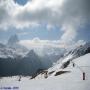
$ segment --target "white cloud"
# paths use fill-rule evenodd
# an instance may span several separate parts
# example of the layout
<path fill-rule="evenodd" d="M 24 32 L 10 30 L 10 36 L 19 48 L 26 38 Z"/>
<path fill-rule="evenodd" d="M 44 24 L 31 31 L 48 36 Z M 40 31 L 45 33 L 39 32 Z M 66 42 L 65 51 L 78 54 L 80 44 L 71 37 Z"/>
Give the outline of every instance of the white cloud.
<path fill-rule="evenodd" d="M 69 25 L 64 25 L 62 28 L 62 29 L 64 32 L 64 33 L 61 37 L 61 42 L 69 44 L 71 41 L 73 44 L 73 41 L 75 38 L 77 34 L 77 30 L 76 27 Z"/>
<path fill-rule="evenodd" d="M 24 46 L 30 49 L 33 48 L 42 48 L 46 46 L 52 47 L 63 48 L 67 48 L 66 45 L 65 46 L 62 42 L 61 44 L 59 40 L 41 40 L 37 37 L 31 40 L 21 40 L 19 43 Z"/>
<path fill-rule="evenodd" d="M 86 24 L 86 23 L 90 23 L 90 4 L 89 6 L 90 0 L 35 0 L 29 1 L 26 5 L 22 6 L 19 5 L 14 3 L 13 0 L 0 0 L 0 28 L 4 28 L 6 29 L 11 26 L 18 28 L 20 28 L 29 27 L 33 25 L 37 25 L 39 24 L 46 23 L 53 26 L 56 25 L 60 27 L 63 31 L 64 33 L 61 38 L 61 42 L 72 42 L 75 38 L 76 37 L 78 28 Z M 50 25 L 49 28 L 51 28 Z"/>
<path fill-rule="evenodd" d="M 51 30 L 55 27 L 53 25 L 49 24 L 47 24 L 47 30 Z"/>
<path fill-rule="evenodd" d="M 77 46 L 84 45 L 86 42 L 83 40 L 78 40 L 76 44 L 74 45 Z"/>

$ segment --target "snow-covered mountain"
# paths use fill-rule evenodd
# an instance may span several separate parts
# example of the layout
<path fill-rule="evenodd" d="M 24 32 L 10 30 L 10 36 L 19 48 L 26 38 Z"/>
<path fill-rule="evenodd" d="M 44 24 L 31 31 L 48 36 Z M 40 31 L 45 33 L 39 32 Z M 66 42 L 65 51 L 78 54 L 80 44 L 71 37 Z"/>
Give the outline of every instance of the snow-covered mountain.
<path fill-rule="evenodd" d="M 65 52 L 65 55 L 61 58 L 51 67 L 47 70 L 45 71 L 42 70 L 41 72 L 42 74 L 43 72 L 44 76 L 47 71 L 48 75 L 51 74 L 55 74 L 55 73 L 59 71 L 57 70 L 63 70 L 67 68 L 68 68 L 68 67 L 71 63 L 74 67 L 75 63 L 74 62 L 75 58 L 77 60 L 76 58 L 80 57 L 86 54 L 90 53 L 90 43 L 86 43 L 83 45 L 79 45 L 81 46 L 76 47 L 70 51 L 69 50 L 66 54 Z M 81 60 L 81 62 L 82 62 L 82 61 Z"/>
<path fill-rule="evenodd" d="M 73 60 L 86 54 L 90 53 L 90 42 L 86 43 L 83 45 L 81 45 L 77 47 L 76 47 L 73 49 L 65 53 L 64 57 L 59 60 L 56 64 L 56 67 L 59 66 L 59 68 L 64 68 L 68 67 L 68 66 L 72 61 L 73 63 Z M 57 66 L 57 64 L 58 64 L 58 65 Z"/>
<path fill-rule="evenodd" d="M 47 69 L 53 65 L 53 63 L 57 61 L 62 55 L 64 51 L 65 50 L 62 50 L 58 48 L 50 47 L 46 47 L 44 48 L 42 53 L 44 54 L 41 56 L 39 56 L 38 52 L 37 52 L 33 50 L 26 50 L 28 49 L 23 46 L 19 44 L 19 40 L 17 35 L 14 35 L 10 37 L 6 45 L 2 44 L 0 44 L 0 62 L 1 68 L 3 68 L 5 72 L 5 68 L 9 69 L 7 70 L 8 72 L 8 75 L 10 74 L 9 72 L 11 72 L 13 73 L 10 75 L 14 75 L 12 74 L 16 75 L 16 74 L 21 75 L 19 74 L 26 75 L 31 75 L 38 71 L 38 70 L 43 69 Z M 7 66 L 12 66 L 8 68 Z M 14 70 L 16 73 L 13 72 Z M 2 64 L 3 63 L 5 64 Z"/>
<path fill-rule="evenodd" d="M 17 53 L 21 54 L 25 54 L 28 50 L 28 49 L 20 44 L 19 43 L 19 39 L 17 35 L 15 34 L 16 35 L 12 35 L 9 39 L 7 43 L 7 47 L 11 48 L 17 52 Z"/>
<path fill-rule="evenodd" d="M 15 58 L 19 56 L 21 55 L 17 53 L 15 49 L 7 47 L 6 45 L 2 44 L 0 44 L 0 58 L 10 58 L 8 57 L 13 58 Z"/>
<path fill-rule="evenodd" d="M 32 50 L 30 51 L 23 57 L 11 58 L 12 57 L 4 58 L 0 58 L 0 76 L 9 76 L 22 75 L 26 76 L 33 75 L 40 69 L 44 69 L 44 68 L 41 61 L 40 57 Z"/>
<path fill-rule="evenodd" d="M 19 40 L 17 35 L 14 35 L 10 37 L 6 45 L 1 43 L 0 44 L 0 58 L 10 58 L 8 57 L 12 58 L 16 58 L 20 56 L 22 56 L 28 52 L 28 49 L 25 47 L 19 44 Z"/>
<path fill-rule="evenodd" d="M 67 51 L 64 56 L 66 57 L 66 56 L 70 55 L 74 56 L 72 57 L 75 58 L 79 57 L 88 53 L 90 53 L 90 42 L 88 42 L 84 44 L 77 47 L 75 47 L 71 50 Z"/>
<path fill-rule="evenodd" d="M 19 40 L 17 35 L 15 34 L 16 35 L 12 35 L 9 39 L 7 43 L 8 46 L 12 47 L 16 47 L 18 44 Z"/>
<path fill-rule="evenodd" d="M 25 47 L 19 44 L 19 40 L 17 35 L 14 35 L 10 37 L 6 45 L 5 45 L 1 43 L 0 44 L 0 76 L 6 76 L 21 75 L 30 75 L 35 74 L 36 71 L 37 73 L 37 70 L 43 68 L 42 63 L 44 62 L 41 62 L 41 58 L 33 51 L 35 50 L 29 50 Z"/>

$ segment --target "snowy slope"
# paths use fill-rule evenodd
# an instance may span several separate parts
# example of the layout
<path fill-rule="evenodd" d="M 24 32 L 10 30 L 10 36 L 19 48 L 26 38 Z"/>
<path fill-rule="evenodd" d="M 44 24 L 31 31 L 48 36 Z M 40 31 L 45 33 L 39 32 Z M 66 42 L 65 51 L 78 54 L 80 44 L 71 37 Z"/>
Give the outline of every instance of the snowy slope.
<path fill-rule="evenodd" d="M 74 60 L 73 60 L 77 65 L 82 66 L 90 66 L 90 54 L 86 54 L 86 55 L 78 58 Z"/>
<path fill-rule="evenodd" d="M 46 79 L 41 78 L 37 78 L 30 80 L 29 77 L 22 77 L 21 81 L 19 83 L 18 78 L 18 77 L 9 78 L 8 76 L 8 78 L 4 78 L 0 80 L 0 87 L 15 87 L 15 86 L 20 88 L 17 90 L 90 90 L 90 54 L 86 54 L 86 55 L 80 57 L 76 59 L 74 59 L 74 62 L 79 66 L 81 67 L 86 74 L 86 80 L 82 80 L 82 73 L 78 67 L 77 66 L 73 67 L 72 68 L 72 64 L 71 64 L 66 68 L 63 70 L 70 71 L 69 73 L 64 74 L 56 76 L 49 77 Z"/>

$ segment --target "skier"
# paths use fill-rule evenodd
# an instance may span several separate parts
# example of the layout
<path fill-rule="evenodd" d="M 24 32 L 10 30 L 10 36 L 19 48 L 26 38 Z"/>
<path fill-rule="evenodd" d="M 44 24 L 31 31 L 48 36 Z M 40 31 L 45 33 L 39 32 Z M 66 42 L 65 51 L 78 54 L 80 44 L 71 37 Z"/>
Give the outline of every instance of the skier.
<path fill-rule="evenodd" d="M 85 72 L 83 72 L 83 80 L 85 80 Z"/>

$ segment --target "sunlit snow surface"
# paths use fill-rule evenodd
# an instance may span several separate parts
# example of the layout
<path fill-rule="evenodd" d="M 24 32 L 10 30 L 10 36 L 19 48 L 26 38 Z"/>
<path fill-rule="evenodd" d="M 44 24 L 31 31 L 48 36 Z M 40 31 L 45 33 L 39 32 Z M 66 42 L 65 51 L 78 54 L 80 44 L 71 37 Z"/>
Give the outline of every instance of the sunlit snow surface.
<path fill-rule="evenodd" d="M 15 90 L 90 90 L 90 54 L 89 54 L 82 56 L 76 59 L 74 59 L 74 61 L 76 64 L 78 66 L 72 67 L 72 64 L 70 64 L 68 68 L 67 68 L 64 70 L 71 71 L 70 73 L 62 74 L 63 75 L 49 77 L 46 79 L 38 77 L 34 79 L 31 80 L 30 77 L 22 77 L 21 81 L 19 83 L 18 78 L 19 77 L 13 77 L 9 78 L 11 77 L 1 79 L 0 82 L 0 87 L 19 87 L 19 88 Z M 86 74 L 86 80 L 82 80 L 82 73 L 78 67 L 76 67 L 79 66 Z M 5 90 L 4 88 L 3 90 Z"/>

